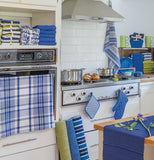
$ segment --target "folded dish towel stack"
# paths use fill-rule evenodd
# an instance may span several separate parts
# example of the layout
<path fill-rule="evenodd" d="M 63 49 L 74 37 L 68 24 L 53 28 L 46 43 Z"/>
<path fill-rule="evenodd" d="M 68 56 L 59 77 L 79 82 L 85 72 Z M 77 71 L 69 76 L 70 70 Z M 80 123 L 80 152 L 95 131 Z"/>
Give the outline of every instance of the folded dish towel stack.
<path fill-rule="evenodd" d="M 3 20 L 1 21 L 2 27 L 2 33 L 1 40 L 2 44 L 19 44 L 21 34 L 20 27 L 20 22 L 18 21 Z"/>
<path fill-rule="evenodd" d="M 136 68 L 136 72 L 137 71 L 143 72 L 143 54 L 137 53 L 133 54 L 131 54 L 131 56 L 133 63 L 133 67 L 135 67 Z"/>
<path fill-rule="evenodd" d="M 143 61 L 152 61 L 152 53 L 143 53 Z"/>
<path fill-rule="evenodd" d="M 40 30 L 39 39 L 39 45 L 56 45 L 56 26 L 54 25 L 38 25 L 33 28 L 38 29 Z"/>
<path fill-rule="evenodd" d="M 153 71 L 154 61 L 144 61 L 143 64 L 143 72 L 146 73 L 152 73 Z"/>
<path fill-rule="evenodd" d="M 39 43 L 39 36 L 40 30 L 36 28 L 36 29 L 31 28 L 28 26 L 22 26 L 21 29 L 21 42 L 20 40 L 21 45 L 38 45 Z"/>

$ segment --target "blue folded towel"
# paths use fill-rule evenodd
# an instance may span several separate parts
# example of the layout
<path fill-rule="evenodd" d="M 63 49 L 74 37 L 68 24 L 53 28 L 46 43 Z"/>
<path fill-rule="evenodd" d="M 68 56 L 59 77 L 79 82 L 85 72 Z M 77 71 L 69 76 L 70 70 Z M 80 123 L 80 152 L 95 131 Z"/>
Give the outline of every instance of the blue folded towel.
<path fill-rule="evenodd" d="M 67 132 L 69 143 L 71 155 L 72 160 L 80 160 L 80 156 L 79 147 L 77 141 L 74 127 L 72 119 L 70 119 L 66 121 Z"/>
<path fill-rule="evenodd" d="M 42 38 L 55 38 L 57 36 L 54 34 L 40 34 L 39 37 Z"/>
<path fill-rule="evenodd" d="M 51 42 L 55 41 L 55 38 L 45 38 L 39 37 L 39 41 L 42 42 L 49 42 L 47 41 Z"/>
<path fill-rule="evenodd" d="M 32 28 L 37 28 L 41 30 L 51 31 L 55 31 L 56 30 L 56 26 L 54 25 L 38 25 Z"/>
<path fill-rule="evenodd" d="M 128 99 L 124 92 L 120 90 L 119 89 L 118 95 L 119 93 L 118 98 L 118 99 L 115 105 L 112 110 L 114 113 L 115 111 L 114 117 L 116 120 L 119 119 L 121 119 L 124 113 L 125 107 L 128 101 Z"/>
<path fill-rule="evenodd" d="M 20 24 L 20 21 L 15 21 L 5 20 L 0 21 L 3 23 L 11 23 L 12 22 L 14 24 Z"/>
<path fill-rule="evenodd" d="M 103 160 L 143 160 L 144 158 L 144 141 L 145 137 L 148 137 L 148 133 L 142 125 L 138 122 L 135 128 L 139 128 L 131 131 L 128 131 L 126 128 L 122 127 L 115 127 L 114 125 L 106 126 L 104 127 L 103 150 Z M 147 120 L 143 122 L 147 127 L 152 122 L 154 122 L 154 116 L 151 116 L 146 118 Z M 150 128 L 150 130 L 153 137 L 154 134 L 154 128 Z M 123 124 L 128 124 L 128 122 L 124 122 Z M 133 121 L 129 121 L 130 125 Z"/>
<path fill-rule="evenodd" d="M 143 54 L 137 53 L 133 54 L 131 54 L 132 59 L 133 63 L 133 67 L 137 68 L 136 69 L 136 71 L 144 72 L 143 71 Z"/>
<path fill-rule="evenodd" d="M 40 30 L 40 34 L 44 34 L 49 35 L 56 34 L 56 31 L 50 31 Z"/>
<path fill-rule="evenodd" d="M 39 42 L 39 45 L 56 45 L 58 43 L 54 42 Z"/>

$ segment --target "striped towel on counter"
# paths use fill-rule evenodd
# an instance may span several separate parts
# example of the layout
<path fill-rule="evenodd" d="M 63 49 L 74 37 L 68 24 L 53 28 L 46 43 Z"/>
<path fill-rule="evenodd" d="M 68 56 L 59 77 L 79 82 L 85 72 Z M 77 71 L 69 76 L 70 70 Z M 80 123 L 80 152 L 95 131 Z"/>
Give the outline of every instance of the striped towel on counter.
<path fill-rule="evenodd" d="M 83 125 L 81 116 L 77 116 L 72 118 L 74 126 L 75 131 L 78 144 L 79 148 L 80 156 L 81 160 L 90 160 L 88 152 L 88 148 L 87 147 L 85 135 Z"/>
<path fill-rule="evenodd" d="M 36 131 L 52 128 L 55 126 L 53 109 L 52 80 L 52 75 L 38 75 L 34 76 L 12 77 L 6 77 L 0 78 L 0 117 L 1 117 L 0 122 L 1 127 L 0 130 L 0 137 L 2 138 L 10 136 L 16 134 L 20 133 Z"/>
<path fill-rule="evenodd" d="M 108 67 L 110 68 L 114 68 L 115 73 L 116 75 L 120 67 L 120 62 L 119 53 L 117 45 L 117 40 L 115 30 L 115 26 L 113 22 L 108 22 L 107 27 L 105 42 L 104 47 L 104 51 L 106 54 L 108 58 Z M 111 1 L 109 6 L 112 8 L 112 6 Z"/>

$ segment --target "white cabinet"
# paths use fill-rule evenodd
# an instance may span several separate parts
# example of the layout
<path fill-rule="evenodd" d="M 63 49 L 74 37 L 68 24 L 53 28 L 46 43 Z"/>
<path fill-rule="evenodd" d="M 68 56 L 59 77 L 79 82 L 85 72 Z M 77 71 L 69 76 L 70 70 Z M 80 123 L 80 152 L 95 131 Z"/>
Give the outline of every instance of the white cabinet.
<path fill-rule="evenodd" d="M 139 96 L 131 96 L 129 97 L 128 98 L 128 103 L 126 104 L 125 111 L 123 117 L 124 118 L 128 117 L 135 116 L 139 113 L 140 113 L 140 100 Z"/>
<path fill-rule="evenodd" d="M 47 6 L 55 6 L 57 4 L 57 0 L 21 0 L 21 3 L 26 4 L 38 5 Z"/>
<path fill-rule="evenodd" d="M 154 112 L 154 82 L 149 82 L 145 83 L 141 83 L 140 87 L 141 91 L 141 98 L 140 96 L 141 102 L 141 113 L 145 114 L 146 113 Z"/>
<path fill-rule="evenodd" d="M 5 2 L 9 3 L 8 2 L 12 3 L 16 2 L 14 3 L 19 3 L 19 0 L 0 0 L 0 2 Z"/>
<path fill-rule="evenodd" d="M 98 131 L 91 131 L 93 132 L 89 132 L 85 133 L 87 143 L 88 151 L 90 158 L 90 160 L 98 160 L 98 141 L 99 143 L 98 138 Z"/>
<path fill-rule="evenodd" d="M 56 145 L 52 145 L 50 146 L 49 146 L 33 150 L 25 152 L 17 153 L 19 154 L 14 154 L 9 156 L 3 157 L 0 158 L 0 160 L 58 160 L 57 153 L 57 149 Z"/>

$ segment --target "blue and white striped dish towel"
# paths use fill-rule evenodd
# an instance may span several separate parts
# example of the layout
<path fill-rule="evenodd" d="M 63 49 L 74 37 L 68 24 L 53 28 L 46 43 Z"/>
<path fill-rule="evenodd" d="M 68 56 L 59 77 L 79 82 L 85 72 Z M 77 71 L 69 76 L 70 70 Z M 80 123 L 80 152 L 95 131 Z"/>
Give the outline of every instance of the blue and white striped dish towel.
<path fill-rule="evenodd" d="M 117 39 L 115 30 L 115 26 L 113 22 L 108 22 L 107 27 L 105 42 L 104 47 L 104 51 L 106 54 L 108 58 L 108 67 L 110 68 L 114 68 L 114 71 L 116 75 L 120 67 L 120 62 L 119 53 L 117 45 Z M 111 1 L 109 6 L 112 8 L 112 6 Z"/>
<path fill-rule="evenodd" d="M 90 160 L 89 156 L 88 151 L 86 140 L 84 131 L 83 124 L 81 116 L 76 116 L 72 118 L 74 126 L 75 131 L 78 144 L 79 147 L 80 157 L 81 160 Z"/>
<path fill-rule="evenodd" d="M 34 76 L 12 77 L 8 77 L 0 78 L 0 132 L 0 136 L 1 138 L 10 136 L 16 134 L 20 133 L 36 131 L 37 131 L 55 127 L 53 108 L 53 92 L 52 79 L 52 75 L 36 75 L 38 76 Z"/>

